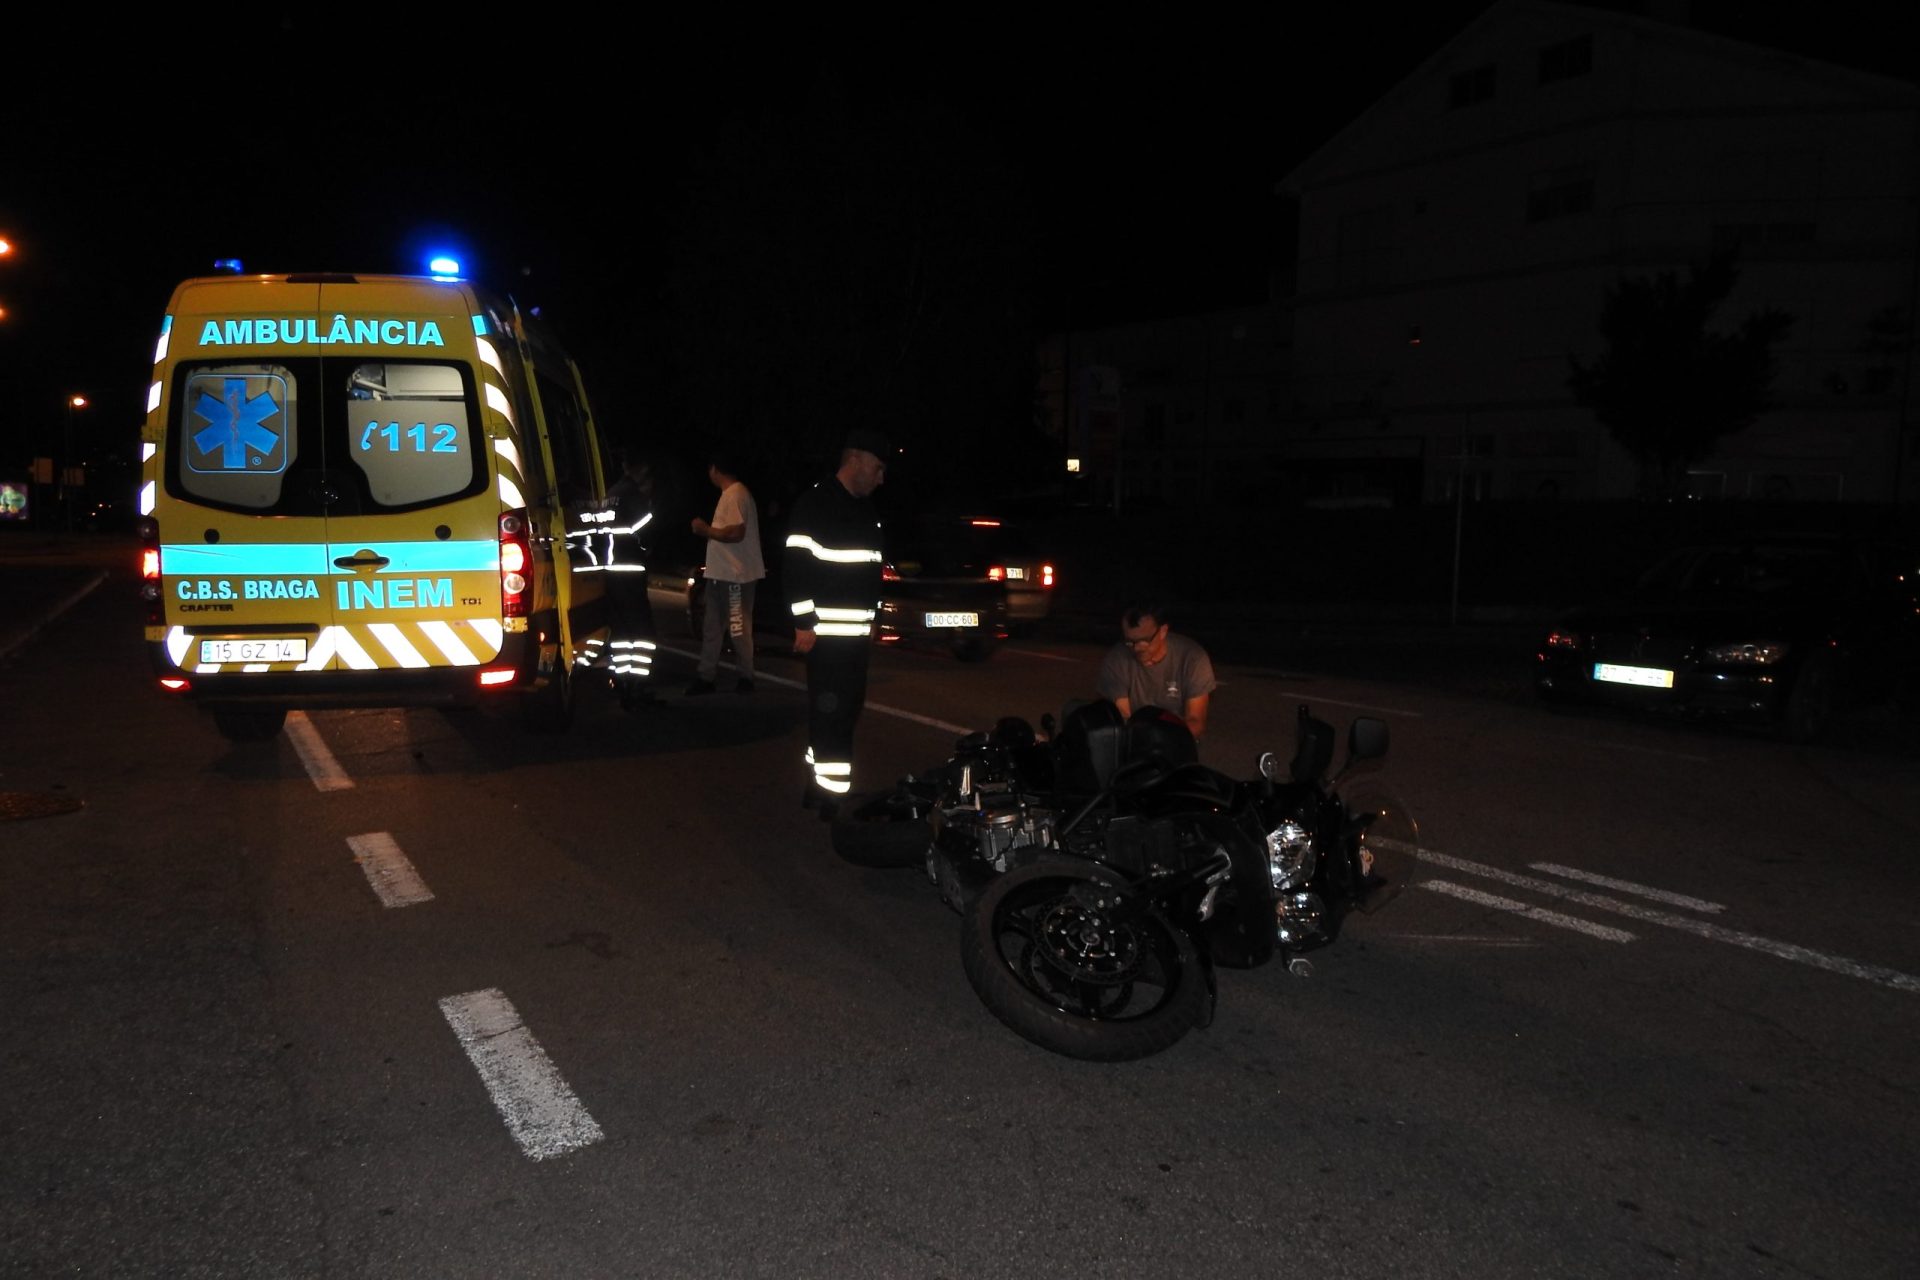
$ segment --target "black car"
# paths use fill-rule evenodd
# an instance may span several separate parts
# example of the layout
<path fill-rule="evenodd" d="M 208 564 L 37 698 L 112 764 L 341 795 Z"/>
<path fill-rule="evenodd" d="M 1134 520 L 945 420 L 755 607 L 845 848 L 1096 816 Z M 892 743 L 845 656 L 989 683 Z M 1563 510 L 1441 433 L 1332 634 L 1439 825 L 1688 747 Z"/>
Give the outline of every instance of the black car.
<path fill-rule="evenodd" d="M 1732 540 L 1681 549 L 1653 566 L 1622 602 L 1568 611 L 1543 636 L 1536 654 L 1534 682 L 1537 695 L 1550 702 L 1582 702 L 1771 726 L 1797 742 L 1816 738 L 1839 711 L 1898 700 L 1920 671 L 1920 548 L 1865 540 L 1805 536 Z"/>
<path fill-rule="evenodd" d="M 964 661 L 988 659 L 1010 632 L 1011 610 L 1004 562 L 996 560 L 982 533 L 995 533 L 962 519 L 920 518 L 886 530 L 887 551 L 875 635 L 881 643 L 933 644 L 947 648 Z"/>

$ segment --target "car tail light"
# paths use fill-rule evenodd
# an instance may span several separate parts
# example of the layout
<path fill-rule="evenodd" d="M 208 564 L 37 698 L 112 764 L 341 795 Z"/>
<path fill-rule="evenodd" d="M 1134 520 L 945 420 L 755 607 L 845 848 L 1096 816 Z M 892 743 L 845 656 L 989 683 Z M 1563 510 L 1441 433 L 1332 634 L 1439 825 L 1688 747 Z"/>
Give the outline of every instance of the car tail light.
<path fill-rule="evenodd" d="M 1554 629 L 1548 633 L 1544 641 L 1545 648 L 1549 650 L 1574 651 L 1582 647 L 1583 641 L 1579 633 L 1558 629 Z"/>
<path fill-rule="evenodd" d="M 140 542 L 140 572 L 142 581 L 139 590 L 145 625 L 158 626 L 164 623 L 162 600 L 162 570 L 157 521 L 150 516 L 140 518 L 135 528 Z"/>
<path fill-rule="evenodd" d="M 502 513 L 499 520 L 499 554 L 503 617 L 525 617 L 529 615 L 532 596 L 528 574 L 532 560 L 527 513 L 523 508 Z"/>
<path fill-rule="evenodd" d="M 1007 577 L 1006 567 L 999 565 L 991 565 L 987 571 L 987 576 L 990 581 L 1005 581 Z"/>
<path fill-rule="evenodd" d="M 882 572 L 883 581 L 890 582 L 897 582 L 901 581 L 900 575 L 891 563 L 883 563 Z"/>
<path fill-rule="evenodd" d="M 1053 565 L 1049 563 L 1044 563 L 1041 568 L 1041 584 L 1043 588 L 1052 588 L 1055 584 L 1055 570 Z"/>

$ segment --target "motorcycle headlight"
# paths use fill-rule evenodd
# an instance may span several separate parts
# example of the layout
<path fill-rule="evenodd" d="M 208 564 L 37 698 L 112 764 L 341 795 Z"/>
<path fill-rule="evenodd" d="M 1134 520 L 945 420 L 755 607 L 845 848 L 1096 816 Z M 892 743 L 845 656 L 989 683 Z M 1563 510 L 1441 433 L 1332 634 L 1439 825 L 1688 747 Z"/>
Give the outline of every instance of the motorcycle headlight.
<path fill-rule="evenodd" d="M 1311 878 L 1316 868 L 1316 859 L 1309 832 L 1299 823 L 1289 820 L 1268 832 L 1266 838 L 1272 884 L 1275 891 L 1287 891 L 1302 885 Z"/>
<path fill-rule="evenodd" d="M 1778 642 L 1732 644 L 1712 647 L 1706 650 L 1706 658 L 1711 662 L 1741 665 L 1771 665 L 1783 659 L 1789 646 Z"/>

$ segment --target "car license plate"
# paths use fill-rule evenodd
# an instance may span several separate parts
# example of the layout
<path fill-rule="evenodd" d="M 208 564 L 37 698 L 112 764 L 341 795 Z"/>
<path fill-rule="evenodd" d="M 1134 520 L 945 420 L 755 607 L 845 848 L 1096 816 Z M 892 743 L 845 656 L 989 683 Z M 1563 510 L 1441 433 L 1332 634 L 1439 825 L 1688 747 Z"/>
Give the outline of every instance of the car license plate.
<path fill-rule="evenodd" d="M 958 628 L 977 627 L 979 623 L 979 615 L 975 612 L 930 612 L 925 614 L 925 625 L 929 628 Z"/>
<path fill-rule="evenodd" d="M 1673 688 L 1674 674 L 1671 670 L 1602 663 L 1595 663 L 1592 676 L 1596 681 L 1654 688 Z"/>
<path fill-rule="evenodd" d="M 1024 580 L 1026 577 L 1026 570 L 1022 567 L 1010 566 L 1006 568 L 1005 573 L 1007 580 L 1013 581 Z"/>
<path fill-rule="evenodd" d="M 308 641 L 304 638 L 276 638 L 272 639 L 234 639 L 224 640 L 202 639 L 200 649 L 200 662 L 208 664 L 298 662 L 306 661 L 308 654 Z"/>

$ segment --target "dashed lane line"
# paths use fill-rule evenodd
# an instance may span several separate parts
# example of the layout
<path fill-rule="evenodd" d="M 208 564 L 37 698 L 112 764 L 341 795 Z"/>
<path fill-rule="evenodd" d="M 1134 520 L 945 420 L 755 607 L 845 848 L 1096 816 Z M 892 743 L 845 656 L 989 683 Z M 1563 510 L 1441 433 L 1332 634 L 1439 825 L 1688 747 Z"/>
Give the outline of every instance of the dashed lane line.
<path fill-rule="evenodd" d="M 1686 909 L 1707 913 L 1718 913 L 1725 910 L 1724 905 L 1551 863 L 1537 862 L 1529 865 L 1535 870 L 1634 895 Z"/>
<path fill-rule="evenodd" d="M 605 1134 L 572 1091 L 502 991 L 489 989 L 443 998 L 438 1005 L 481 1078 L 494 1105 L 524 1153 L 535 1161 L 557 1157 L 601 1140 Z"/>
<path fill-rule="evenodd" d="M 406 907 L 430 901 L 434 896 L 391 834 L 380 832 L 348 837 L 347 841 L 375 894 L 386 908 Z"/>
<path fill-rule="evenodd" d="M 1420 861 L 1556 897 L 1651 924 L 1656 924 L 1796 963 L 1904 991 L 1920 993 L 1920 977 L 1883 966 L 1869 964 L 1790 943 L 1785 943 L 1699 920 L 1546 881 L 1385 837 L 1369 842 L 1382 849 L 1415 855 Z"/>
<path fill-rule="evenodd" d="M 289 712 L 285 726 L 286 734 L 318 790 L 328 792 L 353 788 L 355 784 L 328 748 L 318 731 L 303 711 Z"/>
<path fill-rule="evenodd" d="M 1483 892 L 1443 880 L 1421 881 L 1421 887 L 1480 905 L 1519 915 L 1538 922 L 1574 931 L 1603 940 L 1618 943 L 1632 942 L 1636 936 L 1631 932 L 1597 924 L 1518 901 Z"/>

